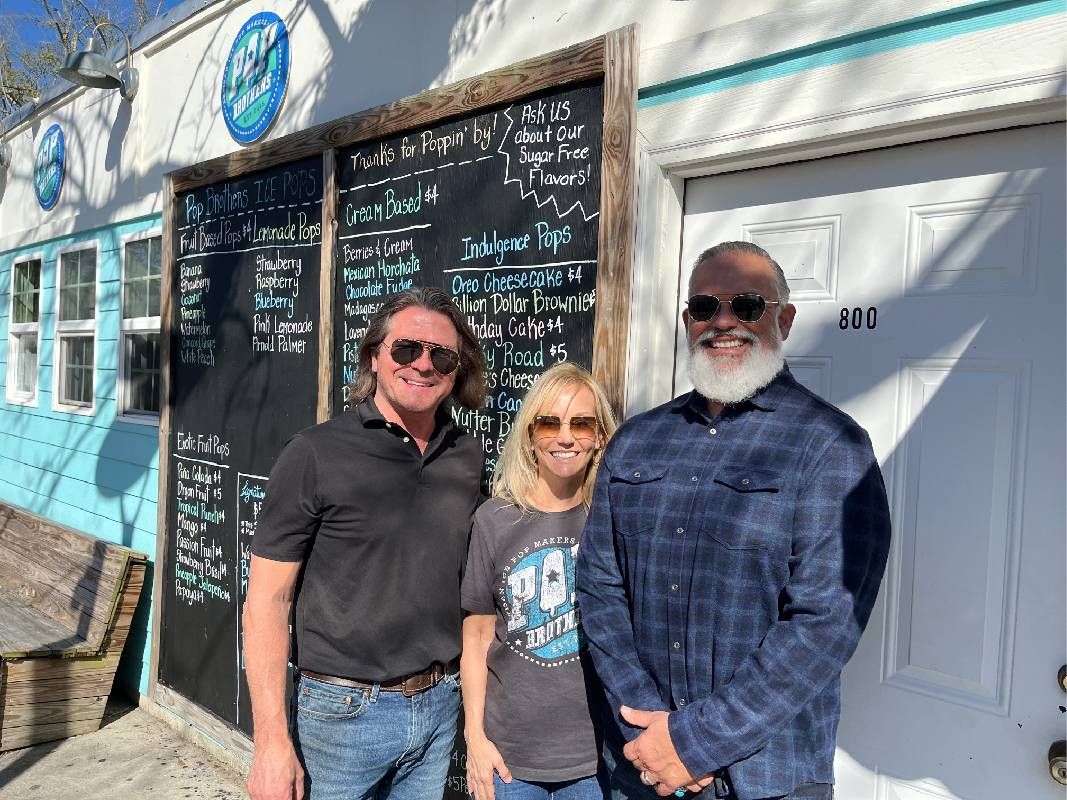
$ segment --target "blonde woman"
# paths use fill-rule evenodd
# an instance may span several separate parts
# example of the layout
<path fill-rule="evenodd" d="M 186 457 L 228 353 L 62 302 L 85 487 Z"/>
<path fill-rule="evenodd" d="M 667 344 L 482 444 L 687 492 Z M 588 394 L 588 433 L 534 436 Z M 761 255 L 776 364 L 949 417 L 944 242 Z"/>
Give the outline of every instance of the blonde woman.
<path fill-rule="evenodd" d="M 598 756 L 579 654 L 581 644 L 579 615 L 574 603 L 574 562 L 603 448 L 617 425 L 604 393 L 586 370 L 567 362 L 548 369 L 529 390 L 495 470 L 493 496 L 476 511 L 462 594 L 464 611 L 462 673 L 468 788 L 477 800 L 604 800 L 596 778 Z"/>

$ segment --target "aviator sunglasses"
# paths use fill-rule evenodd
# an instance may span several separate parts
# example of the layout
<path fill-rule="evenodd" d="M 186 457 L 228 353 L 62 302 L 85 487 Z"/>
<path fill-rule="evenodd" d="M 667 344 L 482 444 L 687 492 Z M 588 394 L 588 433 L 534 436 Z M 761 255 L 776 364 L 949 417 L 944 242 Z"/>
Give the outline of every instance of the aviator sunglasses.
<path fill-rule="evenodd" d="M 596 418 L 591 416 L 575 416 L 568 421 L 562 421 L 557 415 L 537 415 L 529 426 L 532 438 L 539 439 L 559 436 L 563 426 L 567 425 L 571 435 L 575 439 L 596 439 L 599 426 Z"/>
<path fill-rule="evenodd" d="M 761 319 L 768 305 L 778 305 L 779 301 L 768 301 L 760 294 L 754 292 L 738 294 L 727 300 L 722 300 L 718 297 L 713 295 L 694 295 L 688 299 L 689 314 L 692 319 L 702 322 L 711 320 L 719 310 L 723 302 L 727 302 L 730 306 L 735 317 L 743 323 L 755 323 Z"/>
<path fill-rule="evenodd" d="M 420 357 L 425 350 L 429 350 L 431 363 L 435 371 L 445 376 L 456 370 L 460 362 L 460 355 L 456 351 L 435 343 L 411 339 L 401 338 L 393 341 L 389 350 L 392 360 L 403 367 L 411 364 Z"/>

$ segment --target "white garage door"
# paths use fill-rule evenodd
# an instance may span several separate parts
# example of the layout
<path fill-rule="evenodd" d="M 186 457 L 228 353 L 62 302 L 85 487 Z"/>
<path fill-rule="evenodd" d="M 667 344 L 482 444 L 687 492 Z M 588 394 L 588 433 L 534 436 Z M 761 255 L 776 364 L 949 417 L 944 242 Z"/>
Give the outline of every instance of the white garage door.
<path fill-rule="evenodd" d="M 688 181 L 682 259 L 685 271 L 702 248 L 726 239 L 749 239 L 765 247 L 786 268 L 799 312 L 786 349 L 798 379 L 854 416 L 871 434 L 886 477 L 894 519 L 893 551 L 878 605 L 859 650 L 846 671 L 837 763 L 838 796 L 847 800 L 1015 799 L 1063 798 L 1064 790 L 1048 775 L 1049 744 L 1064 737 L 1063 697 L 1056 675 L 1065 658 L 1065 275 L 1064 125 L 1060 124 L 991 133 Z"/>

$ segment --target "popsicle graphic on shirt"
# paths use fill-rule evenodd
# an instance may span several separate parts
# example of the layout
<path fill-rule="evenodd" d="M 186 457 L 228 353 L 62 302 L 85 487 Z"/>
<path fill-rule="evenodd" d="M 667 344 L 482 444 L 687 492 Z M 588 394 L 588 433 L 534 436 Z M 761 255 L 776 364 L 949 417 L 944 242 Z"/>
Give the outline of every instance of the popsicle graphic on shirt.
<path fill-rule="evenodd" d="M 517 561 L 506 577 L 506 601 L 508 609 L 508 647 L 528 660 L 548 666 L 577 658 L 579 646 L 578 619 L 574 590 L 574 563 L 577 547 L 548 546 L 533 550 Z"/>

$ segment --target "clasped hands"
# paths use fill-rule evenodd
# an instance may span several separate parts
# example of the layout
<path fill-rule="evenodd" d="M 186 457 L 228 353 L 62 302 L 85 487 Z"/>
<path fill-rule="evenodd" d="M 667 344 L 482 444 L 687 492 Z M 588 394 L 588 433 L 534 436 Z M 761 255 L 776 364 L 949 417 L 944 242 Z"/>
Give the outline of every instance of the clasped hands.
<path fill-rule="evenodd" d="M 674 795 L 679 788 L 692 792 L 699 792 L 713 781 L 714 775 L 698 777 L 691 774 L 681 761 L 671 739 L 668 727 L 669 712 L 641 710 L 621 706 L 621 717 L 633 727 L 643 728 L 643 732 L 623 747 L 623 754 L 640 774 L 642 782 L 654 789 L 657 794 L 664 797 Z"/>

